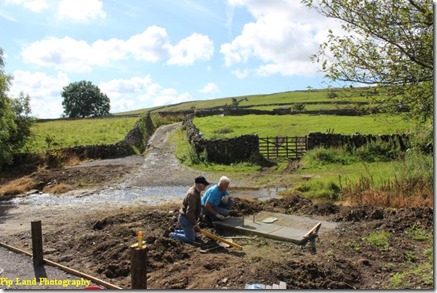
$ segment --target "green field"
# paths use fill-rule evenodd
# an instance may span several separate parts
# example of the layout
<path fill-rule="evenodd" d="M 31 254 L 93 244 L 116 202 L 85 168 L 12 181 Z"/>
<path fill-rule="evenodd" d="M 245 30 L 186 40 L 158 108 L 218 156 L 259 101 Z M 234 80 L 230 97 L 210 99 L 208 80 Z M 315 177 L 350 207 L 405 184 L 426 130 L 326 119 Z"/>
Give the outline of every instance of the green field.
<path fill-rule="evenodd" d="M 351 116 L 319 115 L 308 115 L 301 114 L 297 115 L 256 115 L 234 116 L 222 116 L 218 115 L 198 118 L 192 120 L 196 126 L 204 135 L 207 139 L 216 138 L 226 138 L 249 134 L 257 134 L 261 137 L 282 136 L 304 136 L 311 132 L 332 132 L 342 134 L 352 134 L 358 132 L 362 134 L 384 134 L 405 133 L 410 130 L 411 124 L 406 122 L 398 116 L 385 115 Z"/>
<path fill-rule="evenodd" d="M 350 109 L 352 108 L 351 104 L 306 104 L 304 105 L 304 109 L 305 111 L 322 110 L 329 110 L 346 109 Z M 284 105 L 280 106 L 276 105 L 273 105 L 269 106 L 252 106 L 248 109 L 264 110 L 271 111 L 280 107 L 290 107 L 293 111 L 293 105 Z"/>
<path fill-rule="evenodd" d="M 61 120 L 45 122 L 36 122 L 31 128 L 32 136 L 21 152 L 38 153 L 44 152 L 49 149 L 56 149 L 81 145 L 112 144 L 121 141 L 134 126 L 139 117 L 131 118 L 116 118 L 94 119 Z"/>

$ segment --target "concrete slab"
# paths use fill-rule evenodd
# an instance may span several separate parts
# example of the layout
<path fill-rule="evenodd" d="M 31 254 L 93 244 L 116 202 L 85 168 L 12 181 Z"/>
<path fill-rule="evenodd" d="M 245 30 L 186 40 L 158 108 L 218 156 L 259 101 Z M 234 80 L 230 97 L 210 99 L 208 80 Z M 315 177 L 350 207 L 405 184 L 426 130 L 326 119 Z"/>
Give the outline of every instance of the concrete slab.
<path fill-rule="evenodd" d="M 219 221 L 215 222 L 215 225 L 226 229 L 232 229 L 242 233 L 249 233 L 284 241 L 292 242 L 297 244 L 301 244 L 306 234 L 319 223 L 321 224 L 318 234 L 320 236 L 333 230 L 337 227 L 337 223 L 312 218 L 294 215 L 289 215 L 277 213 L 265 212 L 261 212 L 251 216 L 239 217 L 231 217 L 223 221 Z M 264 223 L 263 220 L 272 217 L 279 219 L 272 223 Z"/>

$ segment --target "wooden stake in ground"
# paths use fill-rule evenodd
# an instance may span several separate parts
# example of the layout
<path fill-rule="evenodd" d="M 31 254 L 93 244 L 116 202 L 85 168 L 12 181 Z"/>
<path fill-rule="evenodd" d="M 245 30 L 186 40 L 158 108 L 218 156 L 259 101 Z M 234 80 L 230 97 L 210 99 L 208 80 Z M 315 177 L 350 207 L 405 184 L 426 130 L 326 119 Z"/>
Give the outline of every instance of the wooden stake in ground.
<path fill-rule="evenodd" d="M 32 221 L 31 224 L 32 246 L 33 263 L 34 267 L 36 267 L 43 266 L 44 262 L 43 255 L 42 232 L 41 221 Z"/>
<path fill-rule="evenodd" d="M 145 247 L 140 248 L 136 247 L 130 247 L 131 259 L 131 289 L 147 289 L 146 264 L 147 259 Z"/>

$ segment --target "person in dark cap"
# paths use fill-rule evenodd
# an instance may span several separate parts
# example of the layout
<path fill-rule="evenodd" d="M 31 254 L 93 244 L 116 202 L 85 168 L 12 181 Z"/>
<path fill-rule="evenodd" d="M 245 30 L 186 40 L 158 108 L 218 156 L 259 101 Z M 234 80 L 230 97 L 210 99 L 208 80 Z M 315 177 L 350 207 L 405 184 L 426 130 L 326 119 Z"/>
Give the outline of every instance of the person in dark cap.
<path fill-rule="evenodd" d="M 173 231 L 169 230 L 165 231 L 163 236 L 181 240 L 186 243 L 194 243 L 196 236 L 196 232 L 200 231 L 199 227 L 198 222 L 201 212 L 201 192 L 205 190 L 206 186 L 210 184 L 203 176 L 199 176 L 194 179 L 194 185 L 189 188 L 182 202 L 182 205 L 179 211 L 178 221 L 182 229 Z"/>

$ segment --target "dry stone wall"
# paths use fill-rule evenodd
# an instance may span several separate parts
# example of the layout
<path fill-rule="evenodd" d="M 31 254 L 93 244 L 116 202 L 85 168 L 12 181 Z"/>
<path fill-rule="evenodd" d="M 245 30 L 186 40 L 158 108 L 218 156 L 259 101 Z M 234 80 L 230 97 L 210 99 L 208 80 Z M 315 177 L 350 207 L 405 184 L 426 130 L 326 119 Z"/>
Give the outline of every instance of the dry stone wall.
<path fill-rule="evenodd" d="M 401 150 L 406 150 L 408 143 L 408 134 L 401 135 L 397 134 L 383 135 L 364 135 L 359 133 L 350 135 L 335 134 L 323 133 L 318 132 L 316 133 L 308 133 L 308 144 L 307 148 L 312 149 L 318 147 L 322 147 L 327 148 L 332 147 L 336 147 L 348 145 L 348 146 L 357 148 L 362 146 L 372 141 L 380 140 L 388 142 L 389 141 L 394 141 L 400 144 Z"/>
<path fill-rule="evenodd" d="M 257 135 L 243 135 L 238 137 L 230 138 L 209 140 L 205 139 L 197 127 L 193 123 L 191 119 L 187 119 L 182 123 L 187 132 L 187 136 L 190 143 L 198 155 L 204 155 L 208 161 L 213 162 L 227 164 L 238 162 L 249 161 L 259 155 L 259 139 Z"/>

